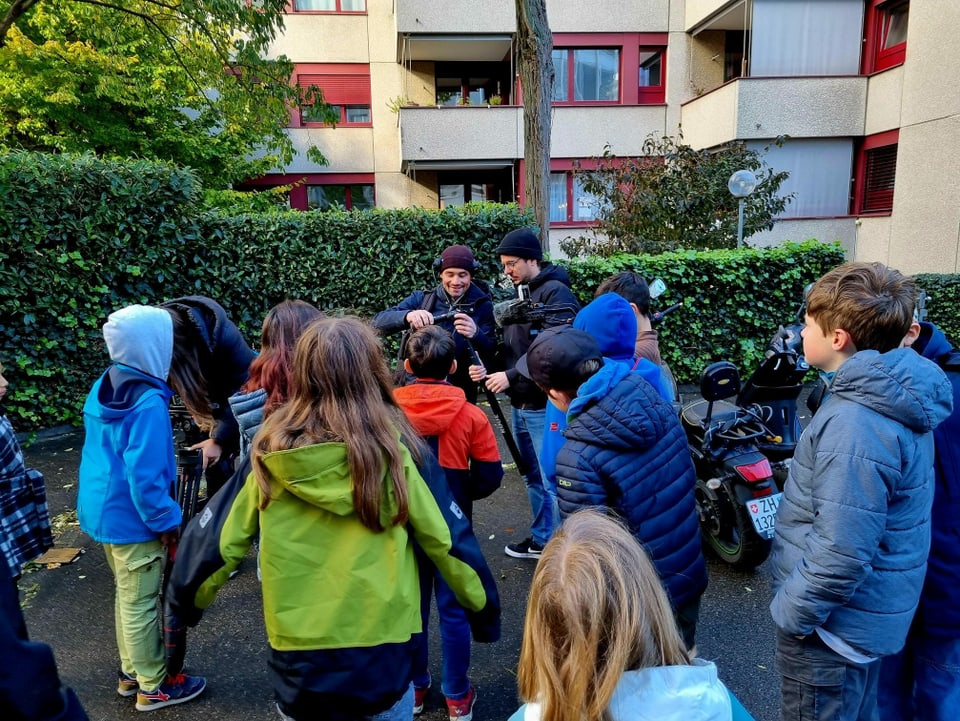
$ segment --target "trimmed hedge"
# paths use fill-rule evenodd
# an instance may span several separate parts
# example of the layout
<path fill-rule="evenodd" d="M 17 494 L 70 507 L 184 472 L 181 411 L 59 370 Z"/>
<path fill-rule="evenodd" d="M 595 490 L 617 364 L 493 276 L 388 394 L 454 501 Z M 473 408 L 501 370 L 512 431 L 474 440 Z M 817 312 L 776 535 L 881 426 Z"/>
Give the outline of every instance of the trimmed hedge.
<path fill-rule="evenodd" d="M 435 285 L 432 262 L 449 243 L 469 244 L 482 266 L 478 278 L 500 281 L 494 293 L 501 298 L 513 294 L 493 254 L 500 238 L 511 229 L 534 224 L 532 214 L 514 205 L 475 204 L 439 211 L 417 209 L 226 215 L 198 210 L 199 185 L 191 172 L 156 163 L 23 153 L 0 155 L 0 357 L 12 386 L 4 404 L 16 429 L 23 431 L 80 421 L 81 404 L 91 384 L 108 362 L 100 330 L 109 312 L 132 303 L 156 303 L 179 295 L 204 294 L 220 300 L 251 342 L 256 342 L 265 311 L 284 298 L 303 298 L 332 313 L 353 312 L 366 317 L 399 301 L 413 290 Z M 778 324 L 791 322 L 804 285 L 844 260 L 841 247 L 811 241 L 765 250 L 679 252 L 656 256 L 632 256 L 566 261 L 576 295 L 588 302 L 600 280 L 624 268 L 664 280 L 669 290 L 654 305 L 685 304 L 660 325 L 662 352 L 680 382 L 696 382 L 704 365 L 724 357 L 747 371 L 756 364 Z M 919 280 L 930 295 L 928 316 L 956 340 L 960 326 L 960 276 L 924 275 Z"/>
<path fill-rule="evenodd" d="M 515 205 L 473 205 L 441 211 L 410 209 L 394 211 L 263 214 L 233 217 L 198 210 L 199 184 L 189 171 L 149 162 L 100 160 L 93 157 L 13 153 L 0 156 L 0 357 L 12 386 L 4 404 L 14 426 L 21 431 L 80 421 L 83 398 L 108 361 L 100 329 L 110 311 L 132 303 L 154 304 L 179 295 L 204 294 L 220 300 L 251 343 L 258 342 L 261 319 L 270 307 L 287 297 L 307 299 L 328 312 L 346 310 L 368 316 L 399 301 L 413 290 L 435 284 L 432 262 L 449 243 L 470 244 L 483 266 L 480 277 L 501 277 L 493 251 L 505 232 L 533 223 L 531 214 Z"/>
<path fill-rule="evenodd" d="M 778 326 L 793 322 L 805 286 L 845 260 L 843 250 L 838 244 L 826 244 L 811 240 L 801 244 L 791 243 L 768 249 L 681 251 L 652 256 L 618 256 L 571 261 L 567 266 L 581 300 L 589 301 L 599 283 L 611 274 L 630 269 L 649 279 L 662 278 L 668 290 L 651 305 L 655 311 L 680 302 L 683 306 L 666 317 L 658 327 L 661 354 L 680 383 L 698 383 L 700 374 L 709 363 L 719 360 L 729 360 L 738 366 L 745 377 L 758 363 Z"/>

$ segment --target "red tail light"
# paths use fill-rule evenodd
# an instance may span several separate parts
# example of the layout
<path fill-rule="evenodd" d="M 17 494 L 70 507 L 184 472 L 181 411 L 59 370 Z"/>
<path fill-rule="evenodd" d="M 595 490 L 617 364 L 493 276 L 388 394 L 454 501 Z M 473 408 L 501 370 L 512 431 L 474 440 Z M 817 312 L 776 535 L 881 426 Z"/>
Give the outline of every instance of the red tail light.
<path fill-rule="evenodd" d="M 754 482 L 766 480 L 772 477 L 772 469 L 768 460 L 764 457 L 762 460 L 749 464 L 736 467 L 737 472 L 746 480 L 750 482 Z"/>

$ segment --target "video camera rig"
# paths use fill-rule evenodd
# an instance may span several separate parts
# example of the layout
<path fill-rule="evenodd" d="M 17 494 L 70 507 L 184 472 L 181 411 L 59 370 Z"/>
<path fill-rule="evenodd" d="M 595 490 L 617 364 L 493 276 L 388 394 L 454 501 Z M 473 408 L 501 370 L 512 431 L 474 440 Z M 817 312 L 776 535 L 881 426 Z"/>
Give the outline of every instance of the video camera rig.
<path fill-rule="evenodd" d="M 501 327 L 513 324 L 526 324 L 541 325 L 549 319 L 556 319 L 563 316 L 562 320 L 572 320 L 578 310 L 577 305 L 570 303 L 544 304 L 535 302 L 528 298 L 520 298 L 494 304 L 494 319 L 497 326 Z"/>

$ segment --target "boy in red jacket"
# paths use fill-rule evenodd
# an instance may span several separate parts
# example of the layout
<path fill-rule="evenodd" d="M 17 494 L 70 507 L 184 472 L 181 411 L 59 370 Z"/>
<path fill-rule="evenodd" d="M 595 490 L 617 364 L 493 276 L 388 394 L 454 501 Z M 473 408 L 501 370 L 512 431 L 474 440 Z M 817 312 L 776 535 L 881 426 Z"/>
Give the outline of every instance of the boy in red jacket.
<path fill-rule="evenodd" d="M 415 332 L 408 341 L 405 369 L 417 379 L 415 383 L 395 389 L 395 398 L 416 430 L 426 439 L 436 453 L 456 502 L 467 517 L 472 518 L 472 502 L 488 495 L 499 487 L 503 474 L 497 443 L 489 420 L 483 411 L 467 402 L 464 391 L 446 381 L 456 370 L 454 339 L 445 329 L 430 325 Z M 430 563 L 421 557 L 421 609 L 423 628 L 414 674 L 415 700 L 414 714 L 421 714 L 430 684 L 427 635 L 431 590 L 436 594 L 443 658 L 442 687 L 451 721 L 471 721 L 476 694 L 467 677 L 470 659 L 470 632 L 465 613 L 450 589 Z"/>

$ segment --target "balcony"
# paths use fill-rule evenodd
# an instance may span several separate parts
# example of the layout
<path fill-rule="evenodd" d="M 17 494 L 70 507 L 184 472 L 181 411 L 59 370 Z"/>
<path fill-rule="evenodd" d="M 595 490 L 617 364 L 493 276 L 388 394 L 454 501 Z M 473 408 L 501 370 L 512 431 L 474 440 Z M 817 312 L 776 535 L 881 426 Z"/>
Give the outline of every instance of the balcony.
<path fill-rule="evenodd" d="M 522 156 L 523 127 L 522 122 L 522 108 L 515 106 L 475 106 L 457 107 L 432 106 L 428 107 L 404 107 L 400 109 L 401 155 L 404 168 L 411 164 L 418 165 L 426 162 L 450 163 L 454 161 L 512 161 Z"/>
<path fill-rule="evenodd" d="M 513 34 L 516 29 L 516 6 L 512 0 L 489 0 L 480 6 L 473 0 L 444 0 L 440 2 L 433 0 L 395 0 L 397 32 L 401 35 L 446 34 Z"/>
<path fill-rule="evenodd" d="M 684 104 L 681 109 L 681 119 L 685 142 L 696 148 L 712 147 L 735 140 L 768 139 L 783 135 L 807 138 L 860 136 L 864 134 L 866 103 L 867 78 L 858 76 L 837 77 L 801 77 L 739 78 Z"/>
<path fill-rule="evenodd" d="M 749 19 L 745 17 L 745 0 L 686 0 L 684 10 L 684 27 L 687 32 L 697 34 L 705 30 L 741 30 L 748 29 L 750 25 Z"/>
<path fill-rule="evenodd" d="M 591 107 L 562 106 L 554 108 L 551 138 L 551 156 L 557 158 L 578 158 L 599 156 L 603 154 L 605 145 L 610 145 L 613 153 L 619 156 L 638 156 L 645 138 L 652 133 L 663 135 L 666 131 L 666 106 L 660 105 L 640 106 L 616 105 Z"/>

